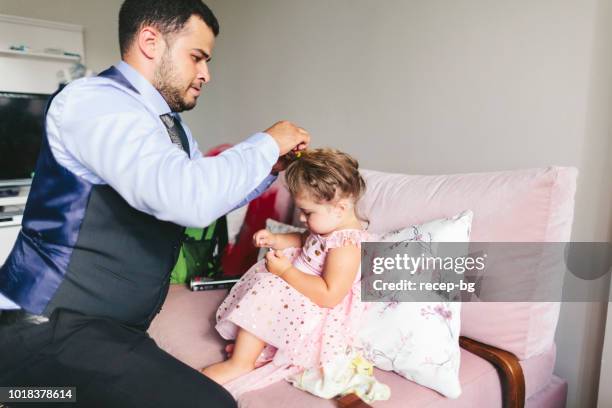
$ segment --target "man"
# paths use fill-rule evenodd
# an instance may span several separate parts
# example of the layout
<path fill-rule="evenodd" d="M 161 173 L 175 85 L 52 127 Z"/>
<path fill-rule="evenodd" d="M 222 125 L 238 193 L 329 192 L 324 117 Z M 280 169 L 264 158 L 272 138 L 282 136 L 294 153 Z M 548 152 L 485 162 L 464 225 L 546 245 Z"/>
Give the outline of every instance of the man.
<path fill-rule="evenodd" d="M 214 158 L 203 158 L 178 112 L 194 108 L 203 86 L 210 80 L 208 67 L 219 28 L 214 14 L 199 0 L 126 0 L 119 14 L 119 36 L 122 61 L 97 77 L 72 82 L 51 99 L 46 118 L 46 132 L 23 220 L 22 231 L 0 274 L 0 292 L 21 306 L 21 312 L 0 314 L 0 386 L 76 386 L 77 405 L 86 407 L 201 406 L 235 406 L 232 397 L 219 385 L 159 349 L 145 332 L 162 305 L 169 286 L 169 274 L 177 258 L 185 226 L 204 226 L 267 189 L 291 151 L 305 148 L 309 142 L 309 133 L 288 122 L 280 122 Z"/>

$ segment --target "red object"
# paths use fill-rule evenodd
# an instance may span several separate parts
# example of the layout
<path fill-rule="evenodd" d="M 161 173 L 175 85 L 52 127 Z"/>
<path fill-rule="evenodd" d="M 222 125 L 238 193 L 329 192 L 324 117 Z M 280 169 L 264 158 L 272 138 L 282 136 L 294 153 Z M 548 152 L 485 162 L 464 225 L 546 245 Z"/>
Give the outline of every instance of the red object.
<path fill-rule="evenodd" d="M 252 238 L 255 233 L 259 230 L 265 228 L 265 222 L 267 218 L 279 220 L 280 214 L 274 209 L 278 191 L 278 187 L 272 186 L 260 196 L 249 203 L 247 213 L 236 243 L 225 251 L 222 261 L 224 276 L 233 277 L 240 276 L 246 272 L 257 260 L 259 249 L 253 245 Z"/>
<path fill-rule="evenodd" d="M 219 154 L 234 146 L 231 144 L 223 144 L 216 146 L 207 151 L 205 155 L 207 157 L 211 157 L 219 155 Z"/>
<path fill-rule="evenodd" d="M 283 222 L 287 222 L 287 218 L 292 213 L 289 211 L 282 211 L 286 213 L 281 215 L 281 211 L 277 209 L 276 203 L 279 192 L 279 185 L 275 182 L 271 187 L 260 196 L 249 203 L 246 215 L 235 245 L 228 244 L 222 257 L 223 277 L 238 277 L 245 273 L 257 260 L 259 249 L 253 245 L 252 240 L 254 233 L 261 229 L 265 228 L 266 219 L 271 218 Z M 233 146 L 230 144 L 223 144 L 210 149 L 205 156 L 215 156 L 227 149 Z"/>

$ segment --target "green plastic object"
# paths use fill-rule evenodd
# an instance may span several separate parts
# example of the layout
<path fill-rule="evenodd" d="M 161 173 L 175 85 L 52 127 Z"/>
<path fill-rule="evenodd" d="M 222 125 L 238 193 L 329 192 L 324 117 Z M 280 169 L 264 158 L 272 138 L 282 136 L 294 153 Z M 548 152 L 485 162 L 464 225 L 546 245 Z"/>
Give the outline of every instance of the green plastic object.
<path fill-rule="evenodd" d="M 204 229 L 200 228 L 186 228 L 184 240 L 176 263 L 172 271 L 170 279 L 170 283 L 188 283 L 193 278 L 197 276 L 201 276 L 213 278 L 221 274 L 221 257 L 224 249 L 227 244 L 227 225 L 225 216 L 214 222 Z"/>

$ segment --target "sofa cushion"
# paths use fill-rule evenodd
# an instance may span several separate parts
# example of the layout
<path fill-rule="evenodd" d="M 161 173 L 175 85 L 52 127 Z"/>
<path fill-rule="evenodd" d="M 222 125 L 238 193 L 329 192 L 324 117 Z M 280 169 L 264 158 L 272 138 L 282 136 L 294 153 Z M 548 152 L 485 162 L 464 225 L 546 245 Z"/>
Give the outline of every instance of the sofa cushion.
<path fill-rule="evenodd" d="M 409 381 L 394 373 L 375 369 L 375 377 L 380 381 L 391 388 L 391 398 L 386 401 L 377 401 L 371 404 L 374 408 L 435 407 L 501 407 L 501 390 L 496 370 L 485 361 L 466 351 L 462 351 L 462 364 L 460 370 L 461 386 L 464 393 L 457 399 L 448 399 L 430 389 Z M 244 394 L 239 400 L 239 408 L 246 408 L 290 407 L 294 408 L 329 408 L 337 406 L 334 401 L 321 399 L 311 395 L 302 393 L 285 382 L 280 382 L 266 388 Z"/>
<path fill-rule="evenodd" d="M 359 205 L 359 212 L 370 221 L 369 231 L 376 233 L 384 232 L 433 219 L 450 216 L 468 208 L 474 212 L 471 240 L 475 242 L 560 242 L 569 241 L 572 223 L 577 170 L 573 168 L 550 167 L 546 168 L 502 172 L 428 176 L 395 174 L 372 171 L 362 171 L 368 188 Z M 559 303 L 499 303 L 465 303 L 462 309 L 462 334 L 483 342 L 513 352 L 522 360 L 549 350 L 553 342 L 559 311 Z"/>
<path fill-rule="evenodd" d="M 460 383 L 463 391 L 459 399 L 447 399 L 434 391 L 407 380 L 394 373 L 375 369 L 375 375 L 377 379 L 391 388 L 391 398 L 386 401 L 378 401 L 371 404 L 374 408 L 393 408 L 416 407 L 441 408 L 445 407 L 460 408 L 485 407 L 490 408 L 501 407 L 501 386 L 497 371 L 491 364 L 469 352 L 462 349 L 461 354 Z M 258 408 L 279 407 L 306 408 L 329 408 L 337 406 L 334 401 L 324 400 L 303 392 L 284 382 L 280 382 L 266 388 L 244 394 L 239 400 L 239 408 Z M 551 353 L 545 353 L 521 362 L 525 373 L 527 386 L 525 398 L 529 399 L 536 389 L 543 390 L 550 384 L 552 370 L 548 372 L 549 362 L 551 358 Z M 549 374 L 543 376 L 539 375 L 545 372 Z"/>
<path fill-rule="evenodd" d="M 525 404 L 525 408 L 565 408 L 567 399 L 568 385 L 566 381 L 554 376 L 553 376 L 549 384 L 541 391 L 527 399 Z"/>
<path fill-rule="evenodd" d="M 553 373 L 556 356 L 556 347 L 554 343 L 548 350 L 540 354 L 521 361 L 520 362 L 525 379 L 526 387 L 525 391 L 526 399 L 538 393 L 548 386 L 553 378 Z"/>
<path fill-rule="evenodd" d="M 160 313 L 154 320 L 149 330 L 149 334 L 161 348 L 193 368 L 198 369 L 224 359 L 224 340 L 219 336 L 214 328 L 216 310 L 227 294 L 228 290 L 197 291 L 193 292 L 183 285 L 171 285 L 168 296 Z M 492 365 L 465 350 L 461 350 L 461 365 L 459 375 L 463 393 L 457 400 L 450 400 L 431 390 L 413 383 L 394 373 L 376 370 L 376 377 L 382 382 L 390 386 L 392 394 L 391 399 L 374 403 L 374 407 L 398 407 L 413 406 L 446 407 L 501 406 L 501 394 L 498 374 Z M 320 399 L 297 389 L 283 381 L 261 390 L 244 394 L 240 400 L 241 407 L 272 407 L 291 406 L 292 408 L 331 407 L 335 406 L 331 401 Z M 551 380 L 556 350 L 552 347 L 544 353 L 521 362 L 525 376 L 527 398 L 545 389 Z"/>
<path fill-rule="evenodd" d="M 218 307 L 228 293 L 228 289 L 201 291 L 192 291 L 182 284 L 172 284 L 161 311 L 154 319 L 148 331 L 149 334 L 161 348 L 193 368 L 199 369 L 216 362 L 222 361 L 225 357 L 223 350 L 225 342 L 215 329 L 215 314 Z"/>

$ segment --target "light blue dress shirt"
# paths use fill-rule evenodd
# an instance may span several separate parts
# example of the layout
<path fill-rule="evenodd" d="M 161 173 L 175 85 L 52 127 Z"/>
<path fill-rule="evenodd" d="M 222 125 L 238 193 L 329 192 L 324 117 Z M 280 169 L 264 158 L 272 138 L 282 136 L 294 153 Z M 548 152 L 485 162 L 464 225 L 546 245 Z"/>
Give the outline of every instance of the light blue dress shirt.
<path fill-rule="evenodd" d="M 51 150 L 58 163 L 78 176 L 94 184 L 109 184 L 133 207 L 163 220 L 190 227 L 203 227 L 235 208 L 242 206 L 265 191 L 276 178 L 270 172 L 279 155 L 279 147 L 272 137 L 265 133 L 257 133 L 215 157 L 203 157 L 188 127 L 180 120 L 189 140 L 190 157 L 179 147 L 173 144 L 159 116 L 171 111 L 161 94 L 139 73 L 124 61 L 114 65 L 140 93 L 129 90 L 110 79 L 101 77 L 82 78 L 69 84 L 52 101 L 46 120 L 47 135 Z"/>

